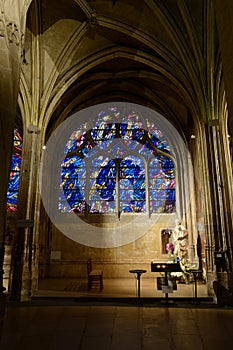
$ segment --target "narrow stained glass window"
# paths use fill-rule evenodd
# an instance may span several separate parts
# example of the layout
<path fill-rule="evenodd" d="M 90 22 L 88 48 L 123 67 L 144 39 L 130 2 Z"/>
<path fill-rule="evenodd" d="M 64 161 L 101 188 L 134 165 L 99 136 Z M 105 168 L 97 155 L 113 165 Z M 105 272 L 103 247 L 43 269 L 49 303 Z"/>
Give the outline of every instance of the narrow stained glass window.
<path fill-rule="evenodd" d="M 17 209 L 18 199 L 18 195 L 20 176 L 20 172 L 22 153 L 22 139 L 17 129 L 15 129 L 14 132 L 14 139 L 13 152 L 11 160 L 10 176 L 9 179 L 7 195 L 7 211 L 16 211 Z"/>
<path fill-rule="evenodd" d="M 149 165 L 149 177 L 150 199 L 150 211 L 155 213 L 168 212 L 173 212 L 175 208 L 175 170 L 173 162 L 169 158 L 162 156 L 155 156 L 151 161 Z"/>
<path fill-rule="evenodd" d="M 120 166 L 120 174 L 119 178 L 120 184 L 120 210 L 123 212 L 144 212 L 146 208 L 145 207 L 146 190 L 145 179 L 145 167 L 143 161 L 138 157 L 132 156 L 128 157 L 121 161 Z"/>
<path fill-rule="evenodd" d="M 61 174 L 60 181 L 60 186 L 61 190 L 60 193 L 60 197 L 59 210 L 62 212 L 67 212 L 72 211 L 81 213 L 85 212 L 85 195 L 86 173 L 86 169 L 84 160 L 78 156 L 67 156 L 64 160 L 62 164 Z"/>
<path fill-rule="evenodd" d="M 116 205 L 116 166 L 115 161 L 106 157 L 101 156 L 97 158 L 94 158 L 91 164 L 90 171 L 90 180 L 89 203 L 88 202 L 90 213 L 110 213 L 114 212 Z"/>

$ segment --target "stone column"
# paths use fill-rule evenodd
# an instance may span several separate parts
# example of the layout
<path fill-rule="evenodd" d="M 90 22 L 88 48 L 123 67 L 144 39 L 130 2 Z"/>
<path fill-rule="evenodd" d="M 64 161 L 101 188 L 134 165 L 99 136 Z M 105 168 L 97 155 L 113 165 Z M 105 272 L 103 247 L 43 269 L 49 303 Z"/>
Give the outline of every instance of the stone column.
<path fill-rule="evenodd" d="M 223 64 L 223 74 L 224 84 L 226 91 L 226 95 L 229 112 L 229 133 L 231 136 L 231 140 L 233 137 L 233 83 L 232 79 L 233 71 L 233 47 L 232 43 L 233 31 L 233 4 L 232 0 L 214 0 L 215 9 L 216 15 L 219 41 L 221 52 L 221 57 Z"/>
<path fill-rule="evenodd" d="M 217 275 L 221 274 L 225 271 L 225 275 L 227 272 L 227 277 L 226 286 L 232 290 L 233 290 L 233 256 L 232 258 L 233 238 L 232 234 L 233 230 L 233 194 L 232 185 L 233 181 L 232 172 L 232 165 L 230 153 L 230 149 L 228 139 L 228 130 L 223 129 L 221 124 L 215 127 L 214 133 L 215 139 L 215 147 L 216 161 L 218 173 L 218 189 L 219 211 L 221 234 L 220 249 L 225 251 L 225 267 L 217 266 Z"/>
<path fill-rule="evenodd" d="M 1 75 L 0 84 L 0 129 L 1 133 L 0 142 L 0 170 L 1 168 L 0 177 L 0 333 L 4 312 L 4 301 L 5 297 L 3 291 L 3 270 L 4 248 L 5 236 L 6 214 L 6 197 L 8 184 L 11 156 L 13 141 L 13 132 L 16 113 L 19 81 L 20 63 L 22 42 L 21 37 L 20 26 L 14 21 L 9 21 L 9 16 L 5 16 L 4 7 L 8 5 L 0 1 L 0 71 Z"/>
<path fill-rule="evenodd" d="M 209 193 L 206 193 L 209 201 L 209 205 L 206 214 L 206 221 L 207 225 L 206 230 L 207 234 L 206 241 L 206 252 L 209 281 L 217 280 L 226 287 L 229 288 L 229 278 L 232 273 L 232 239 L 231 235 L 232 229 L 232 223 L 231 221 L 232 213 L 229 185 L 229 175 L 232 169 L 228 169 L 226 165 L 226 155 L 227 153 L 223 146 L 223 136 L 218 120 L 211 122 L 206 127 L 206 134 L 208 153 L 208 169 L 209 169 L 206 180 L 209 184 Z M 214 253 L 221 251 L 226 252 L 226 266 L 215 265 Z"/>
<path fill-rule="evenodd" d="M 40 140 L 39 132 L 36 126 L 30 124 L 24 134 L 23 143 L 23 149 L 20 182 L 18 208 L 18 230 L 14 241 L 13 254 L 13 270 L 12 287 L 10 293 L 10 298 L 13 300 L 26 300 L 30 299 L 31 293 L 31 284 L 33 239 L 33 235 L 35 231 L 35 213 L 36 197 L 38 173 L 39 172 L 38 155 L 41 149 L 38 143 L 38 139 Z"/>
<path fill-rule="evenodd" d="M 221 57 L 223 64 L 223 76 L 229 115 L 228 118 L 228 133 L 230 137 L 231 143 L 233 138 L 233 83 L 232 79 L 233 69 L 233 48 L 232 44 L 233 30 L 233 4 L 232 0 L 214 0 L 217 24 L 218 34 L 221 51 Z M 232 255 L 232 243 L 230 243 L 233 239 L 233 233 L 232 228 L 229 227 L 227 233 L 229 245 L 228 250 L 228 256 L 231 257 Z M 231 155 L 230 164 L 228 164 L 228 172 L 226 175 L 228 178 L 228 186 L 231 185 L 232 187 L 232 153 Z M 233 290 L 232 266 L 232 262 L 230 262 L 230 267 L 229 282 L 231 290 Z M 231 206 L 230 218 L 228 221 L 232 226 L 232 208 Z M 227 212 L 229 215 L 229 208 L 227 208 Z M 226 193 L 226 196 L 230 195 L 230 193 Z M 232 201 L 232 198 L 229 199 Z"/>

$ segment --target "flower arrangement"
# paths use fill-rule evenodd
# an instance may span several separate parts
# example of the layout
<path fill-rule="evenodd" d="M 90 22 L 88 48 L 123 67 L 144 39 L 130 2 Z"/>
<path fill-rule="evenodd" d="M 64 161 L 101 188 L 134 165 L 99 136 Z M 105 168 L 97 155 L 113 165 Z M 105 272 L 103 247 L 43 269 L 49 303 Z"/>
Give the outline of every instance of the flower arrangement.
<path fill-rule="evenodd" d="M 171 242 L 166 244 L 166 249 L 167 253 L 173 254 L 174 252 L 174 244 Z"/>

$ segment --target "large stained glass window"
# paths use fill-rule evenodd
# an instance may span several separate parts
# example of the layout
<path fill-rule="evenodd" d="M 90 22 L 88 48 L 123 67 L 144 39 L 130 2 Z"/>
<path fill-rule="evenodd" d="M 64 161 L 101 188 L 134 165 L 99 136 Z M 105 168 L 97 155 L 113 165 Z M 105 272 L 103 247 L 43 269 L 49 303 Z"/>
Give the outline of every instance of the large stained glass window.
<path fill-rule="evenodd" d="M 156 127 L 155 123 L 141 118 L 134 112 L 130 113 L 118 120 L 119 110 L 110 107 L 107 111 L 100 111 L 98 120 L 93 123 L 91 129 L 88 131 L 85 124 L 73 132 L 65 147 L 65 156 L 61 166 L 59 211 L 64 212 L 88 213 L 92 214 L 97 213 L 103 214 L 108 213 L 140 213 L 144 212 L 157 213 L 170 213 L 175 211 L 176 202 L 175 185 L 175 167 L 170 147 L 163 133 Z"/>
<path fill-rule="evenodd" d="M 19 184 L 20 174 L 21 161 L 22 153 L 22 139 L 17 129 L 15 129 L 14 132 L 14 141 L 13 152 L 11 162 L 10 176 L 8 185 L 7 198 L 7 211 L 17 211 L 18 195 Z"/>

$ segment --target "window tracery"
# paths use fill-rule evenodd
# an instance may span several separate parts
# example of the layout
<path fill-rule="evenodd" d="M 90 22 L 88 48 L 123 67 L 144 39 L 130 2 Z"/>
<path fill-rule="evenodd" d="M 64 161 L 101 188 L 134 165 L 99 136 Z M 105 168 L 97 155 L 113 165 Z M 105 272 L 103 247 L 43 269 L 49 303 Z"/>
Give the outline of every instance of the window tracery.
<path fill-rule="evenodd" d="M 148 121 L 144 126 L 137 114 L 133 112 L 128 114 L 126 118 L 117 122 L 116 115 L 120 112 L 113 108 L 106 111 L 100 112 L 98 119 L 89 130 L 83 125 L 72 133 L 65 147 L 65 157 L 61 165 L 59 210 L 62 212 L 92 213 L 139 213 L 143 212 L 158 213 L 170 213 L 175 211 L 176 200 L 175 191 L 175 166 L 171 156 L 171 149 L 165 137 L 152 121 Z M 115 119 L 113 123 L 111 116 L 113 112 Z"/>

